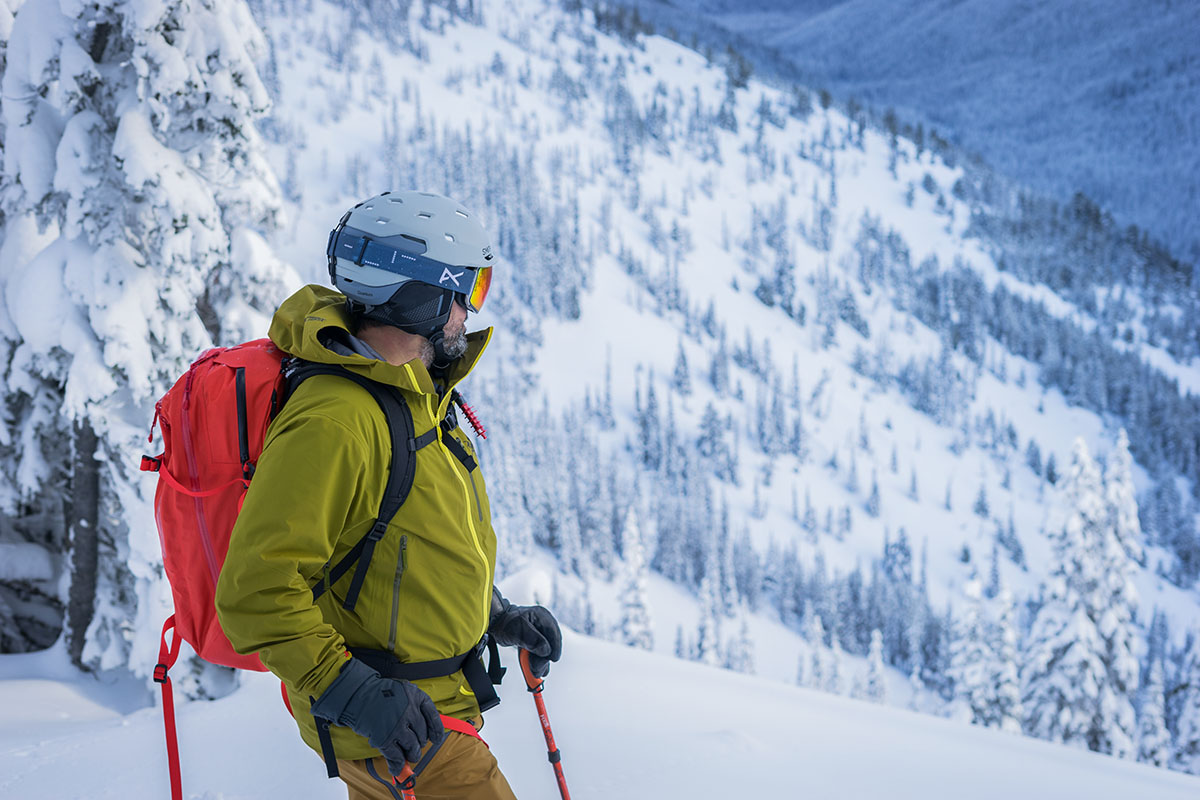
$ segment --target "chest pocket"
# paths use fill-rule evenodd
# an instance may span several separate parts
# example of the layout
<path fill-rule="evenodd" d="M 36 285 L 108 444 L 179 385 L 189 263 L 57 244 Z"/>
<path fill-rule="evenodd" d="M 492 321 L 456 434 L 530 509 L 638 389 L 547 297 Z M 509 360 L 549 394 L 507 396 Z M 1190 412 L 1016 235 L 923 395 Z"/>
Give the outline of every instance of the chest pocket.
<path fill-rule="evenodd" d="M 335 365 L 306 362 L 297 359 L 286 368 L 289 397 L 305 379 L 318 375 L 334 375 L 353 381 L 367 391 L 378 403 L 387 422 L 391 444 L 392 461 L 376 521 L 368 532 L 335 564 L 326 564 L 321 580 L 312 588 L 314 602 L 335 583 L 353 568 L 352 580 L 342 604 L 347 611 L 354 611 L 375 547 L 386 533 L 388 525 L 405 501 L 413 485 L 417 452 L 437 439 L 437 427 L 421 437 L 415 436 L 412 413 L 400 391 Z"/>

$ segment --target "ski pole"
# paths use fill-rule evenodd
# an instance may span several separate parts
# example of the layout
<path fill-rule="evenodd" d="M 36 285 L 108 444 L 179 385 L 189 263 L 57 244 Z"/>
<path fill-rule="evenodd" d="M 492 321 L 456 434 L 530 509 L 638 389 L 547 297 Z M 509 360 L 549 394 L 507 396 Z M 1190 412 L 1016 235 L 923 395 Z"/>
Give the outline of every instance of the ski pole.
<path fill-rule="evenodd" d="M 414 785 L 413 771 L 410 765 L 406 764 L 405 765 L 399 776 L 394 776 L 394 784 L 400 789 L 401 797 L 405 800 L 416 800 Z"/>
<path fill-rule="evenodd" d="M 555 743 L 542 695 L 544 687 L 544 680 L 533 675 L 529 660 L 529 652 L 522 648 L 519 653 L 519 658 L 521 666 L 528 689 L 533 695 L 547 745 L 548 753 L 548 758 L 553 767 L 562 800 L 570 800 L 570 798 L 561 763 L 561 754 Z"/>
<path fill-rule="evenodd" d="M 442 738 L 427 748 L 425 753 L 414 766 L 408 763 L 405 764 L 399 775 L 393 776 L 393 785 L 399 789 L 402 800 L 417 800 L 415 789 L 416 778 L 421 774 L 446 740 L 444 733 Z"/>

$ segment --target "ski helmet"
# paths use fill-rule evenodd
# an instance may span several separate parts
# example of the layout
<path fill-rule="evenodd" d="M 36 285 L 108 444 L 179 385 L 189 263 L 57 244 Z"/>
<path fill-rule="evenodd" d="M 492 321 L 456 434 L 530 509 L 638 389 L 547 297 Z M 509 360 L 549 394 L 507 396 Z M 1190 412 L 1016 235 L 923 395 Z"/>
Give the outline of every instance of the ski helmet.
<path fill-rule="evenodd" d="M 329 237 L 327 252 L 331 283 L 347 297 L 351 310 L 359 315 L 434 340 L 448 321 L 455 298 L 470 311 L 479 311 L 489 291 L 494 258 L 488 236 L 473 214 L 451 198 L 424 191 L 385 192 L 362 202 L 347 211 Z"/>

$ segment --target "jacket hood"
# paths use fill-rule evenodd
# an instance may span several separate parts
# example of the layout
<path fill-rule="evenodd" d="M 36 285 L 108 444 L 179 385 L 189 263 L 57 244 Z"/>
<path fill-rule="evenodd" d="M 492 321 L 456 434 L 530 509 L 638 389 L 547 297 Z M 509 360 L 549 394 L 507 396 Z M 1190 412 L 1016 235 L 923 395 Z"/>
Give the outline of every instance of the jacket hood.
<path fill-rule="evenodd" d="M 338 364 L 375 381 L 427 394 L 436 393 L 432 379 L 421 360 L 415 359 L 399 366 L 351 352 L 339 352 L 325 345 L 329 341 L 348 341 L 352 334 L 344 295 L 330 288 L 310 284 L 300 289 L 282 303 L 274 315 L 269 331 L 269 337 L 280 349 L 289 354 L 315 363 Z M 467 334 L 468 348 L 466 353 L 452 363 L 448 371 L 451 386 L 462 380 L 472 370 L 491 338 L 492 328 Z"/>

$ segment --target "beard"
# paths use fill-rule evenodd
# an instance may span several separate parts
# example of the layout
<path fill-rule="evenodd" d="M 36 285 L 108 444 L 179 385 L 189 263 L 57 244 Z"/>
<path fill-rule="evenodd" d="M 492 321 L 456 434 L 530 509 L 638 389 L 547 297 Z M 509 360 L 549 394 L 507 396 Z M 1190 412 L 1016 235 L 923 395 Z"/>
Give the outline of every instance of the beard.
<path fill-rule="evenodd" d="M 465 323 L 460 323 L 457 329 L 445 331 L 442 348 L 449 359 L 455 359 L 463 355 L 467 351 L 468 345 L 466 335 Z"/>

